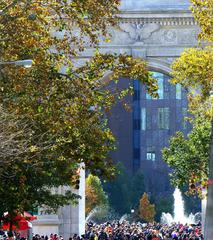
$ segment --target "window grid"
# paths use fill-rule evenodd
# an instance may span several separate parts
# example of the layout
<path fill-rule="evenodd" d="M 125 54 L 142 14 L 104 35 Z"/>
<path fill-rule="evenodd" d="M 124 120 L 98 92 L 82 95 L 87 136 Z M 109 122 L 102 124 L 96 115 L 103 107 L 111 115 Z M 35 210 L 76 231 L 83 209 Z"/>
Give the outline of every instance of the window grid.
<path fill-rule="evenodd" d="M 146 108 L 142 108 L 141 111 L 141 130 L 146 130 Z"/>
<path fill-rule="evenodd" d="M 181 100 L 182 98 L 182 88 L 180 84 L 176 84 L 176 99 Z"/>
<path fill-rule="evenodd" d="M 169 129 L 169 121 L 170 115 L 169 117 L 170 113 L 169 115 L 170 111 L 169 108 L 158 108 L 158 128 L 161 129 Z"/>

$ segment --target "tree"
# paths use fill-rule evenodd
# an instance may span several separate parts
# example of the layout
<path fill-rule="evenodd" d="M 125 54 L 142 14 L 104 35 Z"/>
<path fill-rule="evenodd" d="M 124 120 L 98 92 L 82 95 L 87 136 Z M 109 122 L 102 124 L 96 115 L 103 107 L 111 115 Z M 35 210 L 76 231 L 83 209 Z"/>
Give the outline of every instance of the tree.
<path fill-rule="evenodd" d="M 155 216 L 155 220 L 158 222 L 160 222 L 162 215 L 163 211 L 165 213 L 170 213 L 172 216 L 173 212 L 174 204 L 174 200 L 172 195 L 168 195 L 170 196 L 152 196 L 151 199 L 153 199 L 153 204 L 155 204 L 155 209 L 156 213 Z"/>
<path fill-rule="evenodd" d="M 149 197 L 148 199 L 148 194 L 146 193 L 145 192 L 140 200 L 139 210 L 139 214 L 140 218 L 146 222 L 148 222 L 149 223 L 154 221 L 155 213 L 155 206 L 154 204 L 150 204 Z"/>
<path fill-rule="evenodd" d="M 15 118 L 12 114 L 8 114 L 8 113 L 4 111 L 2 107 L 0 107 L 0 175 L 5 174 L 9 174 L 3 171 L 2 170 L 12 162 L 10 161 L 14 161 L 17 159 L 22 159 L 23 154 L 30 151 L 29 146 L 30 146 L 29 133 L 29 127 L 25 121 L 17 120 Z"/>
<path fill-rule="evenodd" d="M 94 208 L 102 206 L 108 206 L 108 197 L 104 191 L 100 180 L 97 176 L 94 176 L 91 174 L 90 173 L 86 179 L 86 215 L 88 215 Z"/>
<path fill-rule="evenodd" d="M 208 175 L 209 145 L 210 147 L 210 135 L 211 123 L 210 118 L 207 118 L 205 114 L 198 116 L 191 121 L 192 125 L 192 129 L 186 139 L 182 132 L 177 132 L 175 136 L 170 139 L 169 146 L 163 149 L 163 158 L 167 163 L 173 170 L 170 176 L 173 184 L 178 187 L 189 186 L 189 192 L 194 194 L 199 193 L 201 196 L 203 187 L 206 187 Z"/>
<path fill-rule="evenodd" d="M 212 1 L 210 0 L 205 1 L 197 0 L 191 0 L 192 4 L 191 9 L 201 28 L 199 39 L 208 41 L 208 46 L 203 46 L 200 42 L 200 47 L 188 49 L 183 52 L 179 58 L 175 60 L 172 66 L 172 75 L 173 77 L 171 81 L 174 85 L 178 83 L 188 90 L 189 102 L 189 112 L 192 118 L 191 122 L 193 127 L 192 132 L 188 137 L 188 144 L 197 148 L 201 148 L 205 163 L 198 162 L 196 165 L 197 169 L 201 170 L 201 173 L 205 175 L 204 180 L 208 172 L 208 149 L 210 141 L 210 123 L 213 118 L 213 101 L 209 94 L 212 90 L 213 74 L 213 67 L 212 30 L 213 32 L 212 23 Z M 183 136 L 179 132 L 177 138 L 173 138 L 171 141 L 174 146 L 173 151 L 176 155 L 176 161 L 177 153 L 174 152 L 176 147 L 180 147 L 181 137 L 183 141 Z M 194 158 L 189 156 L 189 160 L 184 167 L 188 166 L 187 169 L 193 169 L 192 163 Z M 183 174 L 179 174 L 179 180 L 182 181 Z M 196 137 L 197 143 L 192 138 Z M 171 161 L 165 156 L 167 161 Z M 183 145 L 187 142 L 182 141 Z M 176 140 L 180 142 L 175 143 Z M 190 153 L 194 156 L 194 153 Z M 196 158 L 199 159 L 198 155 Z M 165 150 L 165 155 L 167 150 Z M 203 124 L 206 123 L 206 126 Z"/>
<path fill-rule="evenodd" d="M 207 97 L 208 97 L 212 88 L 213 74 L 212 76 L 213 67 L 212 63 L 213 59 L 213 54 L 212 47 L 206 47 L 194 49 L 192 48 L 184 51 L 181 55 L 182 56 L 173 62 L 172 68 L 173 72 L 172 73 L 173 78 L 172 81 L 173 84 L 180 83 L 183 87 L 187 88 L 192 95 L 191 100 L 195 97 L 195 90 L 196 92 L 196 97 L 201 96 L 203 101 Z"/>
<path fill-rule="evenodd" d="M 172 82 L 181 84 L 185 87 L 190 90 L 189 100 L 191 113 L 196 113 L 197 108 L 200 106 L 204 110 L 204 114 L 206 114 L 208 118 L 210 115 L 211 123 L 213 118 L 213 107 L 212 103 L 213 101 L 209 99 L 211 90 L 212 91 L 213 76 L 212 72 L 213 68 L 212 62 L 213 56 L 212 46 L 213 40 L 212 34 L 213 32 L 212 24 L 213 14 L 213 6 L 211 0 L 201 1 L 203 0 L 192 0 L 192 11 L 201 28 L 201 32 L 198 38 L 202 41 L 207 41 L 208 47 L 204 46 L 200 43 L 199 47 L 195 49 L 190 49 L 183 53 L 180 58 L 175 61 L 173 65 L 173 78 Z M 213 199 L 213 187 L 210 183 L 208 186 L 207 208 L 206 213 L 207 213 L 205 225 L 206 229 L 205 239 L 210 240 L 213 234 L 213 219 L 212 221 L 213 209 L 212 205 Z M 210 148 L 207 169 L 210 169 L 208 174 L 210 181 L 213 177 L 213 129 L 212 131 L 211 141 L 209 144 Z M 201 175 L 198 172 L 203 170 L 203 163 L 196 169 L 195 179 L 197 175 Z M 206 105 L 207 101 L 208 108 L 203 108 L 202 105 Z M 193 162 L 189 161 L 187 166 L 191 166 Z M 182 181 L 182 174 L 179 178 L 180 181 Z M 195 159 L 191 159 L 192 161 L 196 161 Z M 178 168 L 181 169 L 180 165 Z"/>
<path fill-rule="evenodd" d="M 104 188 L 107 193 L 109 197 L 109 202 L 111 207 L 118 213 L 122 216 L 122 215 L 130 213 L 131 209 L 136 209 L 138 206 L 139 200 L 145 189 L 144 184 L 144 179 L 143 175 L 140 171 L 136 173 L 136 174 L 132 176 L 128 175 L 128 174 L 122 166 L 120 166 L 119 169 L 119 173 L 113 181 L 109 182 L 104 185 Z"/>
<path fill-rule="evenodd" d="M 106 89 L 108 82 L 100 81 L 108 70 L 113 72 L 110 81 L 117 81 L 120 76 L 127 76 L 133 79 L 138 79 L 147 85 L 149 92 L 153 93 L 156 89 L 156 83 L 149 75 L 145 62 L 123 55 L 100 54 L 97 50 L 93 58 L 80 67 L 74 66 L 78 55 L 87 45 L 98 49 L 98 40 L 101 34 L 107 38 L 107 29 L 109 25 L 115 25 L 116 21 L 115 15 L 120 1 L 114 0 L 106 1 L 102 0 L 68 1 L 64 0 L 52 1 L 5 0 L 0 2 L 0 45 L 1 61 L 13 61 L 23 59 L 33 59 L 34 63 L 31 69 L 9 65 L 1 65 L 0 72 L 0 102 L 6 111 L 15 115 L 17 119 L 25 119 L 31 127 L 31 148 L 35 154 L 30 159 L 28 155 L 23 156 L 22 161 L 14 161 L 9 167 L 5 166 L 2 170 L 13 173 L 9 179 L 2 178 L 0 182 L 1 195 L 0 204 L 2 208 L 1 213 L 7 211 L 12 215 L 19 211 L 27 210 L 33 207 L 44 205 L 54 209 L 61 205 L 68 204 L 77 197 L 72 191 L 68 191 L 62 196 L 50 190 L 61 186 L 70 186 L 80 164 L 84 163 L 86 168 L 93 174 L 109 178 L 115 176 L 115 169 L 110 158 L 107 157 L 108 152 L 114 149 L 114 138 L 105 119 L 105 113 L 117 99 L 126 95 L 131 89 L 111 92 Z M 41 150 L 43 143 L 48 143 L 46 147 Z M 38 141 L 41 135 L 43 140 Z"/>
<path fill-rule="evenodd" d="M 207 40 L 211 42 L 213 41 L 213 8 L 212 1 L 210 0 L 203 1 L 201 0 L 191 0 L 192 5 L 191 9 L 194 15 L 194 16 L 201 28 L 201 32 L 200 37 L 202 39 Z"/>

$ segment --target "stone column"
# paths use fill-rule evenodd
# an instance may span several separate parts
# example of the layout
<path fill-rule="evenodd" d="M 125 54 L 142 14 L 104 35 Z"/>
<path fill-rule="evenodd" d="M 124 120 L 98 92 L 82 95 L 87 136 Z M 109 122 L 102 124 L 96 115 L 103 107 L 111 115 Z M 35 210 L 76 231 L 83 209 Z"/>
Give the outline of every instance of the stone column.
<path fill-rule="evenodd" d="M 85 170 L 81 168 L 80 175 L 80 186 L 79 190 L 73 190 L 77 194 L 81 195 L 81 198 L 76 206 L 70 205 L 59 208 L 58 214 L 47 214 L 44 209 L 40 208 L 38 213 L 37 220 L 32 222 L 33 226 L 33 234 L 46 235 L 50 235 L 51 233 L 56 234 L 62 235 L 65 240 L 68 240 L 71 235 L 76 234 L 81 235 L 85 233 Z M 58 189 L 52 190 L 62 194 L 63 194 L 68 187 L 59 187 Z"/>
<path fill-rule="evenodd" d="M 202 231 L 204 234 L 205 228 L 205 223 L 206 209 L 207 200 L 206 193 L 207 195 L 207 190 L 202 190 L 202 193 L 205 197 L 202 199 L 201 204 L 201 215 L 202 219 L 201 217 L 202 221 Z"/>
<path fill-rule="evenodd" d="M 79 190 L 72 190 L 74 191 L 81 196 L 81 199 L 79 199 L 78 205 L 72 206 L 71 205 L 62 207 L 59 210 L 59 218 L 61 223 L 59 226 L 59 234 L 62 235 L 65 240 L 68 240 L 73 234 L 77 234 L 81 236 L 81 235 L 85 233 L 85 170 L 81 168 L 80 175 L 80 186 Z"/>

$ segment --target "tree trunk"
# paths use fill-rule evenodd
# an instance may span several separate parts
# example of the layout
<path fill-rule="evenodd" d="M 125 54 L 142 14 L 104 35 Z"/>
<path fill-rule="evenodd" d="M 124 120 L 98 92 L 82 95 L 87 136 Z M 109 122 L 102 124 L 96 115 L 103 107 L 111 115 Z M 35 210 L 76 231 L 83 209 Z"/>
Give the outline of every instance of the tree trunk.
<path fill-rule="evenodd" d="M 209 180 L 207 196 L 207 202 L 206 213 L 204 230 L 205 240 L 212 240 L 213 238 L 213 120 L 212 122 L 211 139 L 210 148 L 209 167 Z"/>

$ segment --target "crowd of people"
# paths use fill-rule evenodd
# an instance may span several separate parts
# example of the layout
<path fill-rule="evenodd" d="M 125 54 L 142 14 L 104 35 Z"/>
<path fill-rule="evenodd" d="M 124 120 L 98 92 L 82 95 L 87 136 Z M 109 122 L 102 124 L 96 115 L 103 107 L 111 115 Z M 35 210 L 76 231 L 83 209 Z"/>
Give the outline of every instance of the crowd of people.
<path fill-rule="evenodd" d="M 202 235 L 201 224 L 193 225 L 174 224 L 170 225 L 157 223 L 149 224 L 134 223 L 130 224 L 130 223 L 124 220 L 121 224 L 118 220 L 113 222 L 108 222 L 103 224 L 99 224 L 89 223 L 86 229 L 86 234 L 80 238 L 75 237 L 70 239 L 75 240 L 83 239 L 90 240 L 202 240 L 204 239 Z"/>
<path fill-rule="evenodd" d="M 86 226 L 86 230 L 84 235 L 79 236 L 75 234 L 68 239 L 71 240 L 204 240 L 202 233 L 201 223 L 196 224 L 185 224 L 175 223 L 171 225 L 156 223 L 150 224 L 134 223 L 130 223 L 126 221 L 121 222 L 117 221 L 108 222 L 101 224 L 96 224 L 90 221 Z M 63 237 L 57 234 L 52 234 L 49 236 L 41 236 L 37 234 L 33 236 L 32 240 L 64 240 Z M 21 240 L 26 240 L 26 238 L 21 238 L 18 234 L 12 239 Z M 2 240 L 9 240 L 8 236 L 2 235 Z"/>
<path fill-rule="evenodd" d="M 171 225 L 156 223 L 151 224 L 131 223 L 124 221 L 121 223 L 118 221 L 114 221 L 112 222 L 108 222 L 101 224 L 96 224 L 91 222 L 87 224 L 85 234 L 81 236 L 75 234 L 68 239 L 71 240 L 202 240 L 204 239 L 202 234 L 201 225 L 200 223 L 196 224 L 190 224 L 192 225 L 186 224 L 184 225 L 175 223 Z M 35 235 L 32 240 L 63 240 L 63 237 L 56 234 L 52 234 L 49 236 L 43 236 Z"/>

